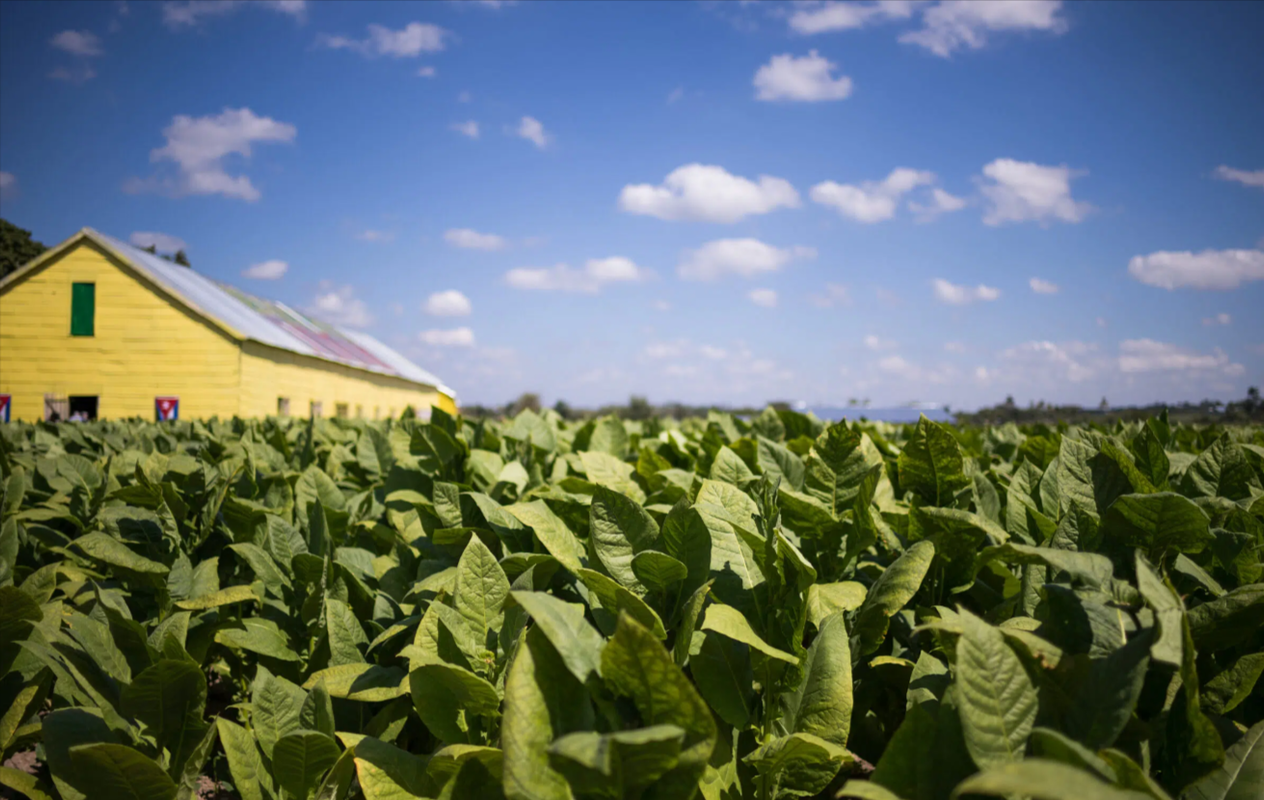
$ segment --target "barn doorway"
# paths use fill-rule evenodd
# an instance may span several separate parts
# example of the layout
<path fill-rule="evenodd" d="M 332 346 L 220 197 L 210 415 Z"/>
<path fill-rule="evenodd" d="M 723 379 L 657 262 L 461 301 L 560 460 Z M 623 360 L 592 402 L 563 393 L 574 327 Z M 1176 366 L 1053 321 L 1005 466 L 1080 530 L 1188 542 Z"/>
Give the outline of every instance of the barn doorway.
<path fill-rule="evenodd" d="M 98 396 L 69 396 L 69 421 L 96 421 L 98 413 Z"/>

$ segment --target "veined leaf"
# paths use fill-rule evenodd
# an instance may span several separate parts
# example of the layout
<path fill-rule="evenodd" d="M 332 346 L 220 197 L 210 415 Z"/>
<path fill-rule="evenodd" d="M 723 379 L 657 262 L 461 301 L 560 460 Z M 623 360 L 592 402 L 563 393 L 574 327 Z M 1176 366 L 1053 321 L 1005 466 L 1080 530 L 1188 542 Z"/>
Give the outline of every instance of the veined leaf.
<path fill-rule="evenodd" d="M 961 613 L 962 634 L 956 648 L 957 694 L 966 746 L 976 764 L 983 768 L 1020 760 L 1036 717 L 1038 698 L 1036 690 L 1017 655 L 1010 649 L 1000 631 L 968 612 Z"/>

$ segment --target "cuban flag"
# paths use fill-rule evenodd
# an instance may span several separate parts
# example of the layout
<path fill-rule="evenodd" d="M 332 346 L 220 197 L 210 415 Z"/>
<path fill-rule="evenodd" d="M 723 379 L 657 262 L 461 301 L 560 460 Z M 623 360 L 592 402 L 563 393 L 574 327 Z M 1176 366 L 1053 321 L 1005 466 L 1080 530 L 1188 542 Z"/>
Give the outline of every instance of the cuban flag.
<path fill-rule="evenodd" d="M 6 423 L 10 422 L 11 395 L 7 394 L 0 394 L 0 422 Z"/>
<path fill-rule="evenodd" d="M 159 421 L 173 421 L 178 419 L 179 409 L 179 397 L 155 397 L 155 403 L 156 419 Z"/>

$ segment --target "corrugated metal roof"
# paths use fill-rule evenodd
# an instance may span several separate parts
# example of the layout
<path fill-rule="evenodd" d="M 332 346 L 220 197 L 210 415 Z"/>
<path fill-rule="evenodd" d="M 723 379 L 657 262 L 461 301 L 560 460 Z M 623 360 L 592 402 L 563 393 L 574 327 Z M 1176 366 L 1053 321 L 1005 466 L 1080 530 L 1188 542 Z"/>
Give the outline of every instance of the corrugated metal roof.
<path fill-rule="evenodd" d="M 432 386 L 455 399 L 455 395 L 440 379 L 365 332 L 338 327 L 308 316 L 279 302 L 255 296 L 230 285 L 215 281 L 189 268 L 178 265 L 124 242 L 91 229 L 84 229 L 156 283 L 202 313 L 215 319 L 248 339 L 292 352 L 324 359 Z"/>

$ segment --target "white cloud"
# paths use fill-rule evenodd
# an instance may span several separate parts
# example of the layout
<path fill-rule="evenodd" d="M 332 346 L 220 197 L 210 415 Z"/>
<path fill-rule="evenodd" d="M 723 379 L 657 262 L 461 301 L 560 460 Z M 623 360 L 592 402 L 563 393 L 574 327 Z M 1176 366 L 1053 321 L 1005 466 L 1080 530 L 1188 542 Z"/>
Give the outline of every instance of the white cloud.
<path fill-rule="evenodd" d="M 306 4 L 304 0 L 268 0 L 247 3 L 240 0 L 185 0 L 185 2 L 163 2 L 162 7 L 162 15 L 164 24 L 173 29 L 192 27 L 199 25 L 204 18 L 227 15 L 244 6 L 269 9 L 292 16 L 300 20 L 305 16 Z"/>
<path fill-rule="evenodd" d="M 872 22 L 911 17 L 913 10 L 913 3 L 906 0 L 882 0 L 873 3 L 840 2 L 829 2 L 818 4 L 805 4 L 789 17 L 790 28 L 800 34 L 814 34 L 860 28 Z"/>
<path fill-rule="evenodd" d="M 1016 30 L 1036 30 L 1059 34 L 1067 30 L 1067 22 L 1057 14 L 1061 9 L 1061 0 L 944 0 L 933 5 L 926 5 L 922 17 L 923 28 L 900 35 L 900 42 L 918 45 L 941 57 L 948 57 L 955 51 L 965 48 L 980 49 L 986 45 L 988 33 Z"/>
<path fill-rule="evenodd" d="M 465 122 L 455 123 L 450 126 L 451 129 L 469 138 L 476 139 L 480 138 L 480 127 L 478 121 L 470 120 Z"/>
<path fill-rule="evenodd" d="M 175 236 L 158 232 L 145 232 L 139 231 L 131 234 L 128 241 L 133 245 L 140 248 L 147 248 L 153 245 L 161 253 L 174 253 L 179 250 L 186 250 L 188 246 L 184 240 Z"/>
<path fill-rule="evenodd" d="M 811 50 L 808 55 L 797 58 L 790 54 L 774 55 L 769 62 L 758 69 L 753 79 L 757 100 L 768 101 L 793 101 L 814 102 L 846 99 L 852 92 L 852 79 L 846 76 L 833 77 L 832 73 L 838 66 L 821 56 L 815 50 Z"/>
<path fill-rule="evenodd" d="M 1032 291 L 1039 294 L 1055 294 L 1060 291 L 1060 287 L 1056 284 L 1036 277 L 1029 278 L 1029 285 Z"/>
<path fill-rule="evenodd" d="M 983 167 L 983 174 L 990 182 L 980 179 L 981 191 L 990 203 L 983 220 L 987 225 L 997 225 L 1008 222 L 1037 221 L 1042 223 L 1054 219 L 1072 223 L 1079 222 L 1092 208 L 1090 204 L 1074 200 L 1071 196 L 1070 180 L 1087 173 L 1073 170 L 1066 166 L 1044 166 L 1031 162 L 1023 162 L 1001 157 Z"/>
<path fill-rule="evenodd" d="M 49 42 L 52 46 L 69 54 L 82 57 L 97 57 L 105 54 L 99 37 L 90 31 L 65 30 L 54 36 Z"/>
<path fill-rule="evenodd" d="M 1224 180 L 1234 181 L 1250 187 L 1264 188 L 1264 169 L 1252 171 L 1245 171 L 1221 165 L 1214 172 L 1215 177 Z"/>
<path fill-rule="evenodd" d="M 1242 365 L 1230 363 L 1228 356 L 1217 348 L 1212 354 L 1202 354 L 1172 344 L 1146 339 L 1124 340 L 1119 346 L 1119 369 L 1125 373 L 1218 370 L 1229 376 L 1239 375 L 1243 369 Z"/>
<path fill-rule="evenodd" d="M 648 278 L 649 271 L 638 266 L 628 258 L 616 257 L 588 260 L 582 269 L 573 268 L 566 264 L 560 264 L 547 268 L 515 268 L 506 273 L 505 280 L 512 287 L 525 290 L 596 293 L 607 283 L 639 282 Z"/>
<path fill-rule="evenodd" d="M 447 290 L 440 292 L 432 293 L 427 299 L 423 306 L 423 310 L 428 314 L 435 316 L 469 316 L 472 312 L 472 305 L 467 297 L 462 292 L 455 290 Z"/>
<path fill-rule="evenodd" d="M 433 78 L 437 76 L 437 68 L 433 66 L 427 65 L 428 66 L 423 66 L 418 69 L 417 74 L 420 77 L 429 78 Z"/>
<path fill-rule="evenodd" d="M 7 197 L 16 192 L 18 184 L 16 176 L 8 172 L 0 172 L 0 197 Z"/>
<path fill-rule="evenodd" d="M 826 181 L 813 186 L 810 192 L 812 200 L 823 205 L 833 206 L 840 215 L 864 223 L 874 223 L 890 219 L 894 216 L 900 197 L 916 187 L 933 183 L 936 179 L 934 173 L 901 167 L 895 169 L 881 182 L 868 181 L 858 185 L 837 183 L 833 181 Z"/>
<path fill-rule="evenodd" d="M 284 276 L 288 270 L 287 262 L 273 259 L 255 264 L 242 271 L 242 276 L 258 280 L 277 280 Z"/>
<path fill-rule="evenodd" d="M 992 375 L 985 366 L 980 365 L 975 368 L 975 378 L 980 381 L 987 381 Z"/>
<path fill-rule="evenodd" d="M 444 50 L 449 32 L 434 24 L 412 22 L 397 31 L 378 24 L 367 25 L 368 35 L 365 39 L 353 39 L 345 36 L 322 34 L 317 37 L 317 44 L 332 49 L 347 49 L 369 58 L 380 57 L 407 58 L 416 57 L 424 53 L 438 52 Z"/>
<path fill-rule="evenodd" d="M 481 233 L 472 229 L 450 229 L 444 233 L 444 238 L 450 245 L 465 249 L 473 249 L 489 251 L 504 250 L 508 245 L 507 240 L 503 237 L 495 234 Z"/>
<path fill-rule="evenodd" d="M 726 358 L 728 354 L 726 349 L 710 345 L 701 345 L 698 349 L 699 354 L 705 358 L 712 360 L 722 360 Z"/>
<path fill-rule="evenodd" d="M 81 84 L 96 77 L 96 71 L 85 64 L 85 65 L 73 67 L 58 67 L 53 69 L 48 75 L 49 78 L 75 84 Z"/>
<path fill-rule="evenodd" d="M 355 238 L 362 241 L 377 243 L 388 242 L 394 240 L 394 233 L 389 231 L 366 229 L 355 234 Z"/>
<path fill-rule="evenodd" d="M 957 341 L 951 341 L 944 343 L 943 348 L 946 352 L 957 354 L 961 354 L 966 352 L 966 347 L 964 343 Z"/>
<path fill-rule="evenodd" d="M 1128 271 L 1131 276 L 1143 283 L 1165 289 L 1188 288 L 1211 290 L 1229 290 L 1249 281 L 1264 280 L 1264 250 L 1206 250 L 1199 253 L 1161 251 L 1142 256 L 1135 256 L 1129 261 Z"/>
<path fill-rule="evenodd" d="M 1107 320 L 1103 317 L 1096 317 L 1096 323 L 1098 327 L 1102 328 L 1106 328 L 1108 325 Z"/>
<path fill-rule="evenodd" d="M 544 149 L 552 139 L 551 135 L 546 132 L 542 123 L 538 120 L 529 116 L 525 116 L 521 119 L 515 132 L 517 136 L 528 140 L 535 144 L 537 148 Z"/>
<path fill-rule="evenodd" d="M 1091 357 L 1096 349 L 1095 345 L 1077 341 L 1066 342 L 1060 344 L 1049 341 L 1029 341 L 1002 351 L 1001 356 L 1013 370 L 1017 370 L 1018 377 L 1037 376 L 1043 381 L 1053 380 L 1080 383 L 1094 376 L 1097 371 L 1095 364 L 1091 363 Z"/>
<path fill-rule="evenodd" d="M 931 197 L 930 202 L 926 204 L 910 201 L 908 205 L 909 210 L 915 213 L 919 222 L 927 222 L 932 221 L 942 214 L 954 212 L 962 209 L 967 205 L 967 201 L 963 198 L 955 196 L 938 187 L 934 187 L 931 191 Z"/>
<path fill-rule="evenodd" d="M 685 356 L 691 347 L 690 341 L 683 339 L 669 342 L 653 342 L 646 346 L 642 353 L 644 357 L 652 360 L 675 359 Z"/>
<path fill-rule="evenodd" d="M 794 208 L 800 205 L 799 194 L 789 182 L 780 178 L 764 175 L 758 177 L 757 182 L 730 173 L 720 166 L 692 163 L 674 169 L 658 187 L 650 184 L 629 184 L 622 189 L 619 199 L 620 209 L 629 213 L 652 216 L 669 221 L 679 220 L 733 223 L 751 215 L 768 213 L 780 207 Z"/>
<path fill-rule="evenodd" d="M 472 347 L 475 343 L 475 337 L 470 327 L 459 327 L 452 329 L 433 329 L 420 332 L 418 336 L 421 342 L 427 345 L 438 347 Z"/>
<path fill-rule="evenodd" d="M 850 306 L 852 302 L 849 290 L 845 285 L 831 283 L 826 285 L 824 292 L 809 296 L 809 301 L 812 305 L 822 308 L 831 308 L 837 306 Z"/>
<path fill-rule="evenodd" d="M 811 248 L 798 246 L 786 249 L 778 248 L 752 238 L 716 240 L 709 242 L 694 250 L 685 251 L 677 270 L 679 278 L 690 280 L 714 280 L 729 274 L 733 274 L 748 278 L 763 273 L 777 271 L 795 258 L 813 258 L 817 253 Z"/>
<path fill-rule="evenodd" d="M 896 349 L 897 343 L 891 340 L 883 339 L 876 335 L 871 334 L 864 337 L 863 342 L 866 348 L 876 351 L 889 350 Z"/>
<path fill-rule="evenodd" d="M 964 305 L 979 301 L 996 301 L 1000 296 L 1000 290 L 995 288 L 980 284 L 976 287 L 953 284 L 943 279 L 936 279 L 932 282 L 935 296 L 941 302 L 953 305 Z"/>
<path fill-rule="evenodd" d="M 366 327 L 374 323 L 374 318 L 363 301 L 355 297 L 354 287 L 347 285 L 338 287 L 328 281 L 322 281 L 319 285 L 319 293 L 306 310 L 314 316 L 336 325 L 352 327 Z"/>
<path fill-rule="evenodd" d="M 654 301 L 651 306 L 656 310 L 662 312 L 670 311 L 672 305 L 668 301 L 660 299 Z"/>
<path fill-rule="evenodd" d="M 174 180 L 132 179 L 123 187 L 129 191 L 161 191 L 175 195 L 218 195 L 250 201 L 258 200 L 261 195 L 246 175 L 231 176 L 225 171 L 223 160 L 231 154 L 249 158 L 255 143 L 292 142 L 296 135 L 296 126 L 256 115 L 248 108 L 234 109 L 225 108 L 219 115 L 199 117 L 177 115 L 163 133 L 167 140 L 166 146 L 151 151 L 150 161 L 154 163 L 165 161 L 175 162 L 178 175 Z"/>
<path fill-rule="evenodd" d="M 755 305 L 767 308 L 775 308 L 779 299 L 776 291 L 768 288 L 757 288 L 748 292 L 748 297 Z"/>
<path fill-rule="evenodd" d="M 1227 326 L 1231 324 L 1232 318 L 1230 314 L 1222 312 L 1211 317 L 1204 318 L 1202 321 L 1205 326 L 1214 326 L 1218 325 L 1223 326 Z"/>

